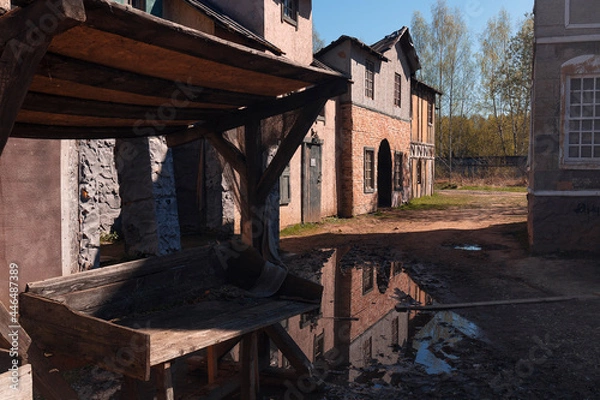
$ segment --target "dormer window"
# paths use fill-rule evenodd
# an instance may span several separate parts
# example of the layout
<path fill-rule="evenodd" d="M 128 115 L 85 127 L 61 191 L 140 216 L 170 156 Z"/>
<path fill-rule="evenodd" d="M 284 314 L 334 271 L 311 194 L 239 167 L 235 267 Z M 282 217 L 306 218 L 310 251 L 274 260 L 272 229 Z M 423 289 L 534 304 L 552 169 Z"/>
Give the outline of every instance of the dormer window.
<path fill-rule="evenodd" d="M 282 20 L 296 26 L 298 22 L 298 0 L 282 0 Z"/>

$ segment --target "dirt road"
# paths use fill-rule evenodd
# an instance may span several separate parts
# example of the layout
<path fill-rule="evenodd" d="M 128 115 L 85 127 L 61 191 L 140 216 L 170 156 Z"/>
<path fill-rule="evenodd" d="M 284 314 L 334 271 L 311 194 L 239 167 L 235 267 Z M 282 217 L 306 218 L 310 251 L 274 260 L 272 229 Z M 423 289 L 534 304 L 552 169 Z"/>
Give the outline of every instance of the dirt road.
<path fill-rule="evenodd" d="M 384 254 L 402 261 L 409 274 L 440 303 L 514 299 L 600 293 L 600 257 L 588 255 L 555 255 L 535 258 L 528 253 L 526 226 L 526 198 L 524 193 L 468 192 L 449 191 L 438 193 L 448 203 L 441 209 L 403 210 L 394 209 L 346 220 L 331 220 L 304 234 L 282 238 L 282 249 L 300 254 L 318 248 L 354 246 L 366 252 Z M 485 339 L 470 342 L 462 351 L 453 374 L 429 377 L 405 373 L 391 383 L 365 388 L 350 389 L 337 398 L 440 398 L 473 399 L 490 398 L 549 399 L 598 399 L 600 383 L 600 299 L 556 303 L 488 307 L 458 311 L 461 315 L 476 323 L 484 331 Z"/>

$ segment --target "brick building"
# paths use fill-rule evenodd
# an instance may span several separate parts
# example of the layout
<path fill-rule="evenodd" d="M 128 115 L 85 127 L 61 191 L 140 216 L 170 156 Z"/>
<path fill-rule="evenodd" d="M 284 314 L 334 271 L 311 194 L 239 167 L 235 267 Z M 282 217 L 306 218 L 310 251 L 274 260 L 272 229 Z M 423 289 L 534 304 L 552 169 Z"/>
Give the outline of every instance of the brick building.
<path fill-rule="evenodd" d="M 339 202 L 339 215 L 350 216 L 372 212 L 379 207 L 398 206 L 408 201 L 416 194 L 432 193 L 430 190 L 419 190 L 414 193 L 411 179 L 422 163 L 412 161 L 425 159 L 423 165 L 432 167 L 433 152 L 429 142 L 412 140 L 422 136 L 417 128 L 422 114 L 413 114 L 413 109 L 420 110 L 421 103 L 417 99 L 427 101 L 435 109 L 435 91 L 427 86 L 414 84 L 413 78 L 420 65 L 408 28 L 405 27 L 387 36 L 370 47 L 354 37 L 342 36 L 315 55 L 317 59 L 350 77 L 353 82 L 348 92 L 339 99 L 338 112 L 339 126 L 338 141 L 341 152 L 338 164 L 340 189 Z M 431 182 L 433 175 L 419 170 L 420 174 Z M 430 135 L 426 139 L 433 139 L 433 121 L 431 121 Z"/>
<path fill-rule="evenodd" d="M 528 222 L 530 243 L 534 252 L 570 251 L 579 252 L 597 252 L 600 239 L 600 56 L 598 50 L 600 30 L 600 3 L 580 0 L 536 0 L 535 5 L 535 48 L 532 111 L 532 127 L 530 151 L 529 207 Z"/>

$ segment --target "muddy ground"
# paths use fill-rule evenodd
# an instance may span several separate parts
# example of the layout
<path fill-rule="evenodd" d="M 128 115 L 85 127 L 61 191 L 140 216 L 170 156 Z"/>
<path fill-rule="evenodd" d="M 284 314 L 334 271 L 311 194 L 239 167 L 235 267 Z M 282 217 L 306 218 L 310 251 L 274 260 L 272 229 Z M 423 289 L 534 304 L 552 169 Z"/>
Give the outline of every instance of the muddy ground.
<path fill-rule="evenodd" d="M 588 255 L 578 258 L 572 255 L 558 254 L 534 257 L 528 252 L 526 225 L 526 194 L 520 193 L 441 191 L 440 196 L 460 196 L 462 205 L 442 210 L 385 210 L 374 214 L 346 220 L 330 220 L 303 234 L 282 238 L 282 247 L 286 252 L 305 253 L 320 248 L 351 248 L 371 254 L 391 254 L 403 263 L 406 270 L 416 282 L 440 303 L 450 303 L 592 294 L 600 292 L 600 258 Z M 398 362 L 393 368 L 375 365 L 364 374 L 363 382 L 349 385 L 327 384 L 324 392 L 314 398 L 327 399 L 399 399 L 403 398 L 476 399 L 516 398 L 521 399 L 600 399 L 600 299 L 576 300 L 566 302 L 499 306 L 458 310 L 459 314 L 476 323 L 483 332 L 483 338 L 464 340 L 452 350 L 457 357 L 449 361 L 456 369 L 450 374 L 429 375 L 403 358 L 399 351 Z M 464 245 L 479 245 L 482 251 L 469 251 L 455 248 Z"/>

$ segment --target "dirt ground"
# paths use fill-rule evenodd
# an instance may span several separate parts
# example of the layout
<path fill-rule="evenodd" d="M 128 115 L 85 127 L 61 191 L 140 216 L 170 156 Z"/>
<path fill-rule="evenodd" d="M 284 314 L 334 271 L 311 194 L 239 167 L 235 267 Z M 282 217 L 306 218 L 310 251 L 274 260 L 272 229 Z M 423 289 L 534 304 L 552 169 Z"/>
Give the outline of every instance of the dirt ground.
<path fill-rule="evenodd" d="M 331 220 L 306 233 L 282 238 L 282 248 L 287 252 L 302 253 L 321 248 L 345 248 L 351 246 L 368 253 L 393 254 L 415 281 L 439 303 L 451 303 L 577 295 L 600 293 L 600 257 L 588 255 L 579 259 L 571 255 L 531 256 L 527 248 L 526 215 L 526 194 L 520 193 L 441 191 L 440 196 L 459 196 L 469 199 L 463 204 L 443 210 L 387 210 L 346 220 Z M 522 399 L 600 399 L 600 295 L 598 299 L 576 300 L 566 302 L 499 306 L 457 310 L 458 314 L 477 324 L 484 334 L 483 338 L 463 342 L 454 352 L 458 357 L 451 362 L 456 369 L 451 374 L 429 375 L 400 361 L 392 380 L 381 380 L 376 367 L 372 378 L 346 387 L 329 385 L 321 399 L 398 399 L 402 398 L 477 399 L 515 398 Z M 478 245 L 482 251 L 468 251 L 455 248 L 463 245 Z"/>

